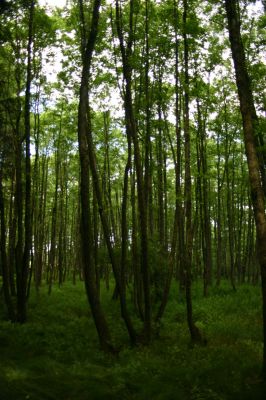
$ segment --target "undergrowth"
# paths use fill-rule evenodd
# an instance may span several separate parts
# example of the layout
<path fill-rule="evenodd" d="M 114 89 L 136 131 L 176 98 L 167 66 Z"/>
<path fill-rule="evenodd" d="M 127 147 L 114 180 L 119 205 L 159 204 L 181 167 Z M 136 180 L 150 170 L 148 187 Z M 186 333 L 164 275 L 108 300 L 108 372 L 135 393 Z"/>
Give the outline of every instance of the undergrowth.
<path fill-rule="evenodd" d="M 186 320 L 185 303 L 174 283 L 163 320 L 156 328 L 156 334 L 150 346 L 130 348 L 127 335 L 119 314 L 119 303 L 111 299 L 112 291 L 102 290 L 102 300 L 116 346 L 121 346 L 120 354 L 116 358 L 103 354 L 99 349 L 96 333 L 82 283 L 78 283 L 74 286 L 70 283 L 66 283 L 60 288 L 55 286 L 50 297 L 45 286 L 38 295 L 32 291 L 28 307 L 28 322 L 22 326 L 5 321 L 1 314 L 0 331 L 0 400 L 91 400 L 104 399 L 125 400 L 130 399 L 183 400 L 264 399 L 265 388 L 260 378 L 260 369 L 262 362 L 262 325 L 260 288 L 245 284 L 233 292 L 227 283 L 223 282 L 220 288 L 213 287 L 208 298 L 202 298 L 202 285 L 195 283 L 193 289 L 194 319 L 207 341 L 207 346 L 191 346 Z"/>

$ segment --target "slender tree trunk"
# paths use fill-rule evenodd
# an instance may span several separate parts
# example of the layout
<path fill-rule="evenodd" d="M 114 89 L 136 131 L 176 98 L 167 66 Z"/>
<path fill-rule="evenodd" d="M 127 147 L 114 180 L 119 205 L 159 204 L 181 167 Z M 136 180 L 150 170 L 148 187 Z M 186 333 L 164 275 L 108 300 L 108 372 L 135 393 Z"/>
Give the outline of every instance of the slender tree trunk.
<path fill-rule="evenodd" d="M 144 320 L 143 305 L 142 284 L 140 267 L 138 247 L 137 234 L 137 224 L 136 205 L 135 172 L 131 170 L 131 197 L 132 219 L 132 249 L 131 247 L 132 255 L 132 267 L 134 275 L 134 301 L 136 309 L 142 321 Z"/>
<path fill-rule="evenodd" d="M 219 286 L 220 284 L 222 272 L 222 204 L 221 206 L 222 198 L 221 200 L 222 192 L 222 187 L 223 181 L 221 178 L 220 166 L 221 164 L 220 139 L 220 135 L 218 134 L 217 142 L 216 146 L 217 150 L 218 161 L 217 162 L 217 245 L 216 252 L 217 264 L 216 281 L 216 285 Z"/>
<path fill-rule="evenodd" d="M 144 150 L 145 158 L 144 162 L 145 166 L 144 182 L 144 186 L 146 207 L 148 211 L 147 217 L 149 222 L 149 231 L 152 236 L 153 233 L 153 204 L 151 164 L 151 158 L 150 160 L 151 150 L 151 142 L 150 138 L 151 134 L 151 118 L 150 95 L 150 81 L 149 77 L 150 61 L 149 26 L 149 0 L 145 0 L 145 64 L 145 117 L 146 121 L 145 140 L 145 146 Z"/>
<path fill-rule="evenodd" d="M 120 294 L 121 312 L 126 322 L 127 320 L 127 316 L 126 293 L 126 276 L 127 258 L 128 236 L 127 215 L 128 193 L 128 181 L 129 173 L 131 166 L 131 140 L 128 134 L 127 136 L 128 142 L 128 157 L 125 169 L 124 176 L 123 194 L 122 203 L 121 233 L 122 238 L 121 239 L 121 283 Z M 136 333 L 130 320 L 129 321 L 130 325 L 127 324 L 128 330 L 132 344 L 136 344 Z"/>
<path fill-rule="evenodd" d="M 39 198 L 39 202 L 38 213 L 36 216 L 35 246 L 35 255 L 34 259 L 35 271 L 35 285 L 37 292 L 41 286 L 43 269 L 44 259 L 45 230 L 46 203 L 47 195 L 48 166 L 48 158 L 46 155 L 41 158 L 42 162 L 41 163 L 41 178 Z"/>
<path fill-rule="evenodd" d="M 114 209 L 112 199 L 111 182 L 110 161 L 109 146 L 110 148 L 109 141 L 109 112 L 104 112 L 103 116 L 104 122 L 104 139 L 105 151 L 104 170 L 102 182 L 102 191 L 105 197 L 107 207 L 105 208 L 109 210 L 108 215 L 108 222 L 112 229 L 112 234 L 114 245 L 118 244 L 118 237 L 115 220 Z"/>
<path fill-rule="evenodd" d="M 66 167 L 63 162 L 60 169 L 60 180 L 59 178 L 60 183 L 59 204 L 59 226 L 58 249 L 58 283 L 60 287 L 63 284 L 64 278 L 65 263 L 66 249 L 64 245 L 66 236 L 67 235 L 65 221 L 64 204 L 65 188 L 67 179 L 66 174 Z"/>
<path fill-rule="evenodd" d="M 182 203 L 181 178 L 181 146 L 182 146 L 180 121 L 181 117 L 180 97 L 179 66 L 179 49 L 180 41 L 178 38 L 178 11 L 177 13 L 178 1 L 173 0 L 175 27 L 175 139 L 176 145 L 174 148 L 169 131 L 168 134 L 168 138 L 172 153 L 175 169 L 175 210 L 172 231 L 171 250 L 169 258 L 169 271 L 164 290 L 162 302 L 157 313 L 156 320 L 159 320 L 162 316 L 167 303 L 168 296 L 172 277 L 174 270 L 174 266 L 176 263 L 176 275 L 180 280 L 180 287 L 182 291 L 185 287 L 184 268 L 184 215 Z M 166 115 L 164 119 L 166 123 Z M 176 259 L 175 257 L 175 253 L 177 253 Z"/>
<path fill-rule="evenodd" d="M 86 46 L 82 46 L 83 64 L 82 75 L 80 87 L 78 118 L 78 132 L 79 152 L 81 173 L 80 184 L 81 208 L 81 242 L 84 274 L 86 290 L 92 313 L 98 334 L 100 344 L 104 351 L 108 352 L 113 351 L 109 329 L 100 301 L 96 284 L 96 280 L 93 259 L 92 245 L 93 235 L 92 231 L 89 198 L 90 189 L 89 180 L 89 161 L 87 135 L 88 127 L 88 85 L 92 56 L 96 40 L 98 30 L 99 12 L 101 0 L 95 0 L 93 4 L 93 12 L 90 31 Z M 80 0 L 80 9 L 83 10 L 83 5 L 82 0 Z"/>
<path fill-rule="evenodd" d="M 134 159 L 136 174 L 139 211 L 140 227 L 141 251 L 141 269 L 143 281 L 144 303 L 144 331 L 145 341 L 149 343 L 151 336 L 151 313 L 150 290 L 150 276 L 148 254 L 147 219 L 147 210 L 144 190 L 145 186 L 142 171 L 141 157 L 137 132 L 136 122 L 134 114 L 132 96 L 132 68 L 130 63 L 130 59 L 132 55 L 133 15 L 134 11 L 134 0 L 130 0 L 130 25 L 128 42 L 126 48 L 125 46 L 121 22 L 122 24 L 122 19 L 120 6 L 118 0 L 116 0 L 116 23 L 122 59 L 123 71 L 123 75 L 125 82 L 125 96 L 124 100 L 125 112 L 125 117 L 128 131 L 134 147 Z"/>
<path fill-rule="evenodd" d="M 30 100 L 31 96 L 30 92 L 31 88 L 31 50 L 33 39 L 33 20 L 35 1 L 31 1 L 29 8 L 29 26 L 27 53 L 27 75 L 26 82 L 25 105 L 25 112 L 24 116 L 26 149 L 25 166 L 25 197 L 24 230 L 24 236 L 23 233 L 23 222 L 22 201 L 23 197 L 22 184 L 22 147 L 21 143 L 18 143 L 17 150 L 17 210 L 19 210 L 18 217 L 18 237 L 16 253 L 17 281 L 17 321 L 23 324 L 26 320 L 27 285 L 30 258 L 32 235 L 31 212 L 31 169 L 30 146 Z M 19 137 L 18 142 L 21 140 Z"/>
<path fill-rule="evenodd" d="M 225 170 L 226 170 L 226 181 L 227 185 L 226 190 L 226 196 L 227 218 L 228 233 L 229 251 L 230 277 L 230 280 L 233 290 L 236 291 L 235 280 L 235 273 L 234 269 L 235 257 L 235 242 L 234 227 L 235 223 L 234 208 L 234 194 L 231 188 L 234 187 L 233 180 L 234 182 L 234 162 L 229 166 L 229 161 L 230 151 L 227 144 L 227 154 Z M 231 171 L 231 176 L 229 175 Z"/>
<path fill-rule="evenodd" d="M 49 259 L 48 258 L 49 266 L 49 278 L 48 276 L 49 287 L 48 291 L 50 295 L 51 294 L 54 277 L 55 271 L 57 240 L 57 236 L 58 214 L 58 196 L 59 178 L 61 158 L 60 153 L 60 148 L 61 126 L 61 118 L 60 121 L 60 125 L 58 141 L 57 145 L 57 149 L 55 157 L 55 182 L 54 197 L 54 201 L 52 211 L 51 233 Z"/>
<path fill-rule="evenodd" d="M 9 274 L 8 267 L 6 249 L 6 235 L 5 210 L 4 199 L 3 195 L 2 174 L 2 167 L 0 167 L 0 223 L 1 227 L 0 236 L 0 259 L 1 267 L 3 282 L 3 289 L 5 302 L 8 314 L 8 318 L 12 321 L 16 320 L 15 319 L 15 315 L 14 308 L 12 302 L 10 290 Z"/>
<path fill-rule="evenodd" d="M 161 257 L 164 257 L 163 251 L 165 242 L 164 234 L 165 232 L 164 207 L 164 201 L 163 178 L 163 153 L 162 140 L 163 130 L 162 128 L 163 124 L 161 104 L 161 100 L 159 98 L 158 111 L 158 121 L 159 123 L 157 141 L 157 185 L 158 207 L 158 235 L 159 239 L 160 253 Z M 162 83 L 161 74 L 159 71 L 159 97 L 161 98 L 162 94 Z"/>
<path fill-rule="evenodd" d="M 15 272 L 15 256 L 16 234 L 16 230 L 17 222 L 15 216 L 14 192 L 14 190 L 15 172 L 13 169 L 11 177 L 12 180 L 10 192 L 9 211 L 9 223 L 8 246 L 8 256 L 7 254 L 8 262 L 8 268 L 10 287 L 10 291 L 12 296 L 16 295 Z"/>
<path fill-rule="evenodd" d="M 203 245 L 202 248 L 203 252 L 204 268 L 204 295 L 207 296 L 208 294 L 208 288 L 211 283 L 212 269 L 212 250 L 211 231 L 211 227 L 209 205 L 208 178 L 207 179 L 208 170 L 206 148 L 206 136 L 205 127 L 206 123 L 205 119 L 202 114 L 201 106 L 197 98 L 198 125 L 198 131 L 199 139 L 198 137 L 200 168 L 199 170 L 200 174 L 200 186 L 202 198 L 201 200 L 202 208 L 201 206 L 202 222 L 202 241 Z"/>
<path fill-rule="evenodd" d="M 188 91 L 189 85 L 188 59 L 189 53 L 186 29 L 187 29 L 187 20 L 188 4 L 187 0 L 183 0 L 183 4 L 184 8 L 183 13 L 183 21 L 184 59 L 185 88 L 184 99 L 184 129 L 185 151 L 185 218 L 185 253 L 184 258 L 185 280 L 186 299 L 187 309 L 187 319 L 192 341 L 197 342 L 201 341 L 201 335 L 193 320 L 192 300 L 191 291 L 191 285 L 192 281 L 191 274 L 192 254 L 193 238 L 192 215 L 192 204 L 191 181 L 191 159 L 190 138 L 189 115 L 189 95 Z"/>
<path fill-rule="evenodd" d="M 178 13 L 178 4 L 177 0 L 173 0 L 174 2 L 175 33 L 175 129 L 176 151 L 175 176 L 175 187 L 176 203 L 175 203 L 177 223 L 177 236 L 178 234 L 177 243 L 177 267 L 179 278 L 180 288 L 182 292 L 185 286 L 184 267 L 183 263 L 184 257 L 184 249 L 185 245 L 184 230 L 184 210 L 182 204 L 182 195 L 181 184 L 182 172 L 181 149 L 182 144 L 181 129 L 181 113 L 180 90 L 179 57 L 179 53 L 180 39 L 178 39 L 178 22 L 179 18 Z"/>

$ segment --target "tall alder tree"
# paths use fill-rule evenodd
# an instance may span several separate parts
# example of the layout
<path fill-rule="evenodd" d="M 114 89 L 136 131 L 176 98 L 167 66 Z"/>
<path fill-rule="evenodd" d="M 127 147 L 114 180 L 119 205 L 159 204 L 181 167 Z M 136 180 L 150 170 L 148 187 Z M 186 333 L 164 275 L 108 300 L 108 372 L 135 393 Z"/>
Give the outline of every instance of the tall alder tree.
<path fill-rule="evenodd" d="M 184 62 L 184 117 L 183 115 L 184 123 L 184 153 L 185 173 L 184 196 L 184 215 L 185 243 L 184 260 L 182 260 L 184 264 L 186 301 L 187 309 L 187 319 L 192 341 L 198 342 L 202 341 L 200 332 L 194 322 L 193 318 L 192 297 L 191 293 L 192 275 L 192 259 L 193 237 L 192 205 L 191 161 L 191 148 L 190 125 L 189 102 L 189 49 L 187 33 L 188 4 L 187 0 L 183 0 L 183 15 L 182 19 L 183 23 Z"/>
<path fill-rule="evenodd" d="M 132 93 L 132 68 L 133 54 L 132 45 L 133 47 L 134 10 L 137 4 L 137 0 L 129 0 L 128 35 L 127 40 L 123 31 L 123 23 L 121 3 L 116 0 L 116 25 L 120 48 L 123 72 L 123 78 L 125 82 L 124 104 L 125 118 L 127 130 L 127 134 L 132 142 L 134 151 L 134 162 L 136 174 L 138 206 L 139 212 L 140 239 L 141 245 L 141 270 L 143 282 L 144 312 L 144 339 L 149 343 L 151 336 L 151 310 L 150 287 L 150 276 L 148 250 L 147 214 L 147 205 L 143 172 L 139 140 L 137 130 L 136 120 L 134 112 Z M 149 140 L 146 135 L 146 150 Z M 148 179 L 145 183 L 148 184 Z M 147 168 L 147 159 L 146 166 Z"/>
<path fill-rule="evenodd" d="M 79 97 L 78 120 L 78 136 L 80 164 L 80 187 L 81 209 L 81 238 L 82 260 L 86 290 L 92 313 L 101 346 L 103 350 L 108 352 L 112 350 L 111 339 L 108 325 L 100 302 L 99 293 L 97 289 L 93 255 L 93 236 L 90 205 L 90 182 L 89 171 L 88 130 L 91 126 L 89 111 L 88 95 L 89 91 L 89 82 L 92 58 L 97 36 L 100 10 L 101 0 L 94 0 L 93 7 L 90 30 L 88 34 L 88 39 L 85 35 L 83 5 L 83 1 L 80 0 L 79 4 L 82 18 L 81 22 L 83 26 L 82 42 L 81 46 L 82 62 L 83 63 Z"/>
<path fill-rule="evenodd" d="M 264 180 L 265 176 L 265 166 L 259 150 L 257 144 L 259 132 L 258 122 L 251 88 L 250 79 L 247 68 L 244 48 L 241 35 L 241 25 L 237 0 L 225 0 L 225 6 L 228 24 L 229 36 L 236 77 L 236 81 L 242 118 L 245 148 L 249 172 L 249 176 L 251 191 L 251 197 L 256 225 L 257 241 L 257 252 L 260 265 L 263 303 L 263 325 L 264 339 L 263 362 L 263 376 L 266 380 L 266 245 L 266 221 Z"/>
<path fill-rule="evenodd" d="M 113 247 L 111 241 L 111 233 L 106 214 L 97 166 L 92 135 L 91 115 L 88 98 L 91 62 L 97 34 L 98 26 L 100 2 L 95 2 L 94 6 L 89 37 L 87 41 L 86 47 L 82 49 L 83 61 L 82 77 L 80 89 L 80 95 L 78 121 L 79 143 L 79 147 L 81 167 L 81 210 L 82 240 L 84 271 L 88 274 L 85 280 L 87 291 L 100 341 L 103 348 L 107 351 L 112 349 L 110 346 L 110 336 L 107 324 L 100 304 L 99 293 L 97 289 L 93 252 L 93 233 L 91 224 L 89 186 L 89 169 L 91 172 L 92 180 L 103 230 L 103 233 L 113 270 L 119 296 L 121 308 L 121 314 L 126 325 L 131 342 L 134 344 L 136 340 L 136 334 L 127 309 L 124 279 L 121 279 L 121 272 L 115 256 Z M 81 21 L 85 28 L 84 20 L 83 3 L 80 1 Z M 82 43 L 85 43 L 85 37 L 82 37 Z M 84 35 L 86 30 L 83 30 Z"/>

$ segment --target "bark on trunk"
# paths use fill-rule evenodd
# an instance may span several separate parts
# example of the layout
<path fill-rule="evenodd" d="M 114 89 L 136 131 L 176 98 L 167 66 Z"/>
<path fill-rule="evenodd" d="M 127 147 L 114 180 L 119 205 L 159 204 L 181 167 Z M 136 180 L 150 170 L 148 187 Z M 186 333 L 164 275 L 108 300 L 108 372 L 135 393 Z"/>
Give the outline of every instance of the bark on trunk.
<path fill-rule="evenodd" d="M 191 181 L 191 168 L 190 164 L 191 160 L 189 116 L 189 95 L 188 90 L 189 86 L 188 63 L 189 50 L 186 31 L 187 19 L 188 4 L 187 0 L 184 0 L 183 22 L 184 58 L 184 69 L 185 79 L 184 102 L 184 130 L 185 152 L 185 230 L 185 250 L 184 259 L 185 281 L 186 302 L 187 308 L 187 320 L 190 333 L 192 342 L 201 342 L 201 335 L 193 320 L 193 314 L 191 288 L 192 278 L 191 272 L 192 256 L 193 238 L 192 215 L 192 204 Z"/>
<path fill-rule="evenodd" d="M 81 174 L 80 181 L 81 211 L 81 242 L 85 283 L 87 295 L 98 334 L 100 344 L 104 351 L 108 352 L 113 351 L 109 329 L 101 305 L 96 284 L 96 280 L 92 254 L 92 248 L 93 236 L 89 203 L 89 194 L 90 190 L 89 183 L 89 162 L 87 137 L 88 125 L 88 83 L 90 72 L 91 61 L 97 35 L 99 18 L 99 11 L 102 0 L 95 0 L 93 6 L 93 13 L 90 32 L 86 46 L 86 49 L 82 50 L 83 56 L 83 66 L 80 90 L 78 117 L 78 132 L 79 150 Z M 82 8 L 82 0 L 81 5 Z"/>
<path fill-rule="evenodd" d="M 5 209 L 3 193 L 2 178 L 2 170 L 0 170 L 0 223 L 1 227 L 0 236 L 0 261 L 2 273 L 3 283 L 3 289 L 5 302 L 8 314 L 8 318 L 12 321 L 16 320 L 15 319 L 15 315 L 14 308 L 12 302 L 10 290 L 9 277 L 6 249 L 6 234 L 5 213 Z"/>
<path fill-rule="evenodd" d="M 263 187 L 263 176 L 262 171 L 261 158 L 256 149 L 257 121 L 250 81 L 246 66 L 245 53 L 241 37 L 239 16 L 237 10 L 237 0 L 226 0 L 225 2 L 228 24 L 229 36 L 236 77 L 240 106 L 242 117 L 244 137 L 245 147 L 249 171 L 249 175 L 251 191 L 251 196 L 256 226 L 258 259 L 260 264 L 262 285 L 263 313 L 264 346 L 263 357 L 263 376 L 266 380 L 266 245 L 266 226 L 265 203 L 265 199 Z"/>
<path fill-rule="evenodd" d="M 144 190 L 145 186 L 142 171 L 141 155 L 140 150 L 137 132 L 136 122 L 133 108 L 132 91 L 132 68 L 130 62 L 132 54 L 133 15 L 134 4 L 133 0 L 130 1 L 130 19 L 129 23 L 130 27 L 130 32 L 126 48 L 121 24 L 122 19 L 120 6 L 119 5 L 118 0 L 116 2 L 116 23 L 122 59 L 123 71 L 123 75 L 125 82 L 125 95 L 124 100 L 125 116 L 127 127 L 127 131 L 133 143 L 134 153 L 134 159 L 136 175 L 140 225 L 141 253 L 141 269 L 143 282 L 144 302 L 144 331 L 145 341 L 149 343 L 151 336 L 151 314 L 150 291 L 150 275 L 148 257 L 147 217 L 147 210 Z"/>

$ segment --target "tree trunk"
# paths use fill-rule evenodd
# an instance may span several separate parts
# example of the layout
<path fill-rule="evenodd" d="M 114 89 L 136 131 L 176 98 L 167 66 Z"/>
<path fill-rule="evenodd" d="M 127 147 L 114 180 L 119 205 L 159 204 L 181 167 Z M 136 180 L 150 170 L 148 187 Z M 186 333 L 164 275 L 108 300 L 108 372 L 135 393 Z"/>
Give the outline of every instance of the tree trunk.
<path fill-rule="evenodd" d="M 88 126 L 88 82 L 90 74 L 91 61 L 97 35 L 99 18 L 99 11 L 102 0 L 95 0 L 93 4 L 93 12 L 90 32 L 86 46 L 82 51 L 83 57 L 83 65 L 79 99 L 78 120 L 78 132 L 79 152 L 81 173 L 80 182 L 81 210 L 81 242 L 84 274 L 86 290 L 92 313 L 98 334 L 100 344 L 104 351 L 108 352 L 113 351 L 109 330 L 105 316 L 102 309 L 96 284 L 95 270 L 94 270 L 92 246 L 93 238 L 93 234 L 92 230 L 89 200 L 90 187 L 89 182 L 89 162 L 87 136 Z M 83 4 L 81 0 L 79 5 L 83 11 Z"/>
<path fill-rule="evenodd" d="M 35 1 L 31 1 L 29 8 L 29 27 L 27 51 L 27 73 L 25 99 L 25 112 L 24 116 L 26 149 L 25 166 L 25 203 L 23 203 L 22 176 L 22 144 L 18 143 L 17 148 L 17 199 L 16 197 L 18 214 L 18 239 L 16 251 L 17 285 L 17 322 L 24 323 L 26 319 L 27 285 L 32 237 L 31 210 L 31 169 L 30 146 L 30 109 L 31 72 L 31 50 L 33 39 L 33 20 Z M 23 204 L 25 204 L 24 223 L 24 247 L 23 244 L 23 214 L 22 210 Z M 17 139 L 19 143 L 21 141 L 21 137 Z"/>
<path fill-rule="evenodd" d="M 263 376 L 266 380 L 266 245 L 266 226 L 265 199 L 263 187 L 263 174 L 261 174 L 261 167 L 260 159 L 256 147 L 257 121 L 250 81 L 246 66 L 245 53 L 241 37 L 239 16 L 237 10 L 237 0 L 225 0 L 225 6 L 227 15 L 229 35 L 230 42 L 235 71 L 243 125 L 244 138 L 246 154 L 248 164 L 251 192 L 251 196 L 256 226 L 257 240 L 257 248 L 258 256 L 261 272 L 263 307 L 263 323 L 264 339 L 263 362 Z"/>
<path fill-rule="evenodd" d="M 216 281 L 216 285 L 219 286 L 220 284 L 222 272 L 222 243 L 223 245 L 222 236 L 222 206 L 221 202 L 222 190 L 223 181 L 221 177 L 220 167 L 221 163 L 220 139 L 220 135 L 218 132 L 218 135 L 216 145 L 218 159 L 217 164 L 217 217 L 216 215 L 217 220 L 216 224 L 217 234 L 217 239 L 216 256 L 217 262 Z"/>
<path fill-rule="evenodd" d="M 207 176 L 208 170 L 206 148 L 206 133 L 205 129 L 206 121 L 206 117 L 203 116 L 199 99 L 197 99 L 198 128 L 198 133 L 199 161 L 199 181 L 201 197 L 201 213 L 202 235 L 202 247 L 204 266 L 204 296 L 208 296 L 208 288 L 211 283 L 212 271 L 212 250 L 211 231 L 211 227 L 209 205 L 209 197 L 208 180 Z"/>
<path fill-rule="evenodd" d="M 139 209 L 140 229 L 141 251 L 141 269 L 143 282 L 144 302 L 144 331 L 145 341 L 149 343 L 151 336 L 151 314 L 150 291 L 150 276 L 148 256 L 147 218 L 147 210 L 144 190 L 145 186 L 142 171 L 141 157 L 137 132 L 135 116 L 134 115 L 132 96 L 132 68 L 130 62 L 132 55 L 133 16 L 134 8 L 134 0 L 130 0 L 129 35 L 127 46 L 126 48 L 125 46 L 122 28 L 121 24 L 122 22 L 121 10 L 118 1 L 116 0 L 116 23 L 122 59 L 123 75 L 125 82 L 125 95 L 124 99 L 125 115 L 127 130 L 133 143 L 134 151 L 134 159 L 136 174 L 138 202 Z"/>
<path fill-rule="evenodd" d="M 189 85 L 188 62 L 189 51 L 186 30 L 188 5 L 187 0 L 183 0 L 184 7 L 183 14 L 183 25 L 184 55 L 184 69 L 185 79 L 184 102 L 184 130 L 185 152 L 185 219 L 185 252 L 184 259 L 185 281 L 186 300 L 187 308 L 187 317 L 188 325 L 190 332 L 192 342 L 201 342 L 201 335 L 193 320 L 192 300 L 191 289 L 192 278 L 191 275 L 192 253 L 193 239 L 192 214 L 192 204 L 191 181 L 190 135 L 189 118 L 189 95 L 188 91 Z"/>
<path fill-rule="evenodd" d="M 8 314 L 8 318 L 12 321 L 16 320 L 15 319 L 15 314 L 10 292 L 10 288 L 9 275 L 7 259 L 6 250 L 6 234 L 5 213 L 5 209 L 3 193 L 2 176 L 2 165 L 0 168 L 0 223 L 1 227 L 0 236 L 0 241 L 1 245 L 0 250 L 0 261 L 2 273 L 3 281 L 3 289 L 5 302 Z"/>

